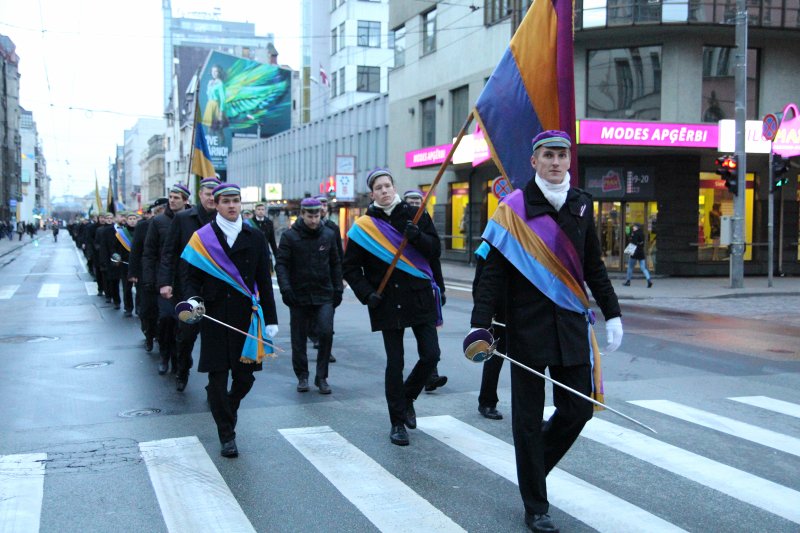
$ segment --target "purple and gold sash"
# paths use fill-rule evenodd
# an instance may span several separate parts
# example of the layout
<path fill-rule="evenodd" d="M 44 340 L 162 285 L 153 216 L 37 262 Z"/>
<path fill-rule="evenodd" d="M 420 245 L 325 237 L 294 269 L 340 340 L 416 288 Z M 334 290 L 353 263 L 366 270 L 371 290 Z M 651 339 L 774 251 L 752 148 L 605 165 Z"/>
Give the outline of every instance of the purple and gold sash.
<path fill-rule="evenodd" d="M 252 315 L 248 333 L 262 341 L 272 342 L 266 332 L 266 326 L 259 297 L 258 286 L 254 283 L 253 291 L 246 285 L 238 269 L 227 255 L 215 233 L 211 224 L 206 224 L 194 233 L 181 254 L 181 258 L 212 276 L 217 278 L 227 283 L 250 299 Z M 244 363 L 261 363 L 264 357 L 273 354 L 273 348 L 246 336 L 240 360 Z"/>
<path fill-rule="evenodd" d="M 115 234 L 116 238 L 122 245 L 125 250 L 129 252 L 131 251 L 132 243 L 132 237 L 130 232 L 127 227 L 123 226 L 115 225 Z"/>
<path fill-rule="evenodd" d="M 600 352 L 592 325 L 596 322 L 584 286 L 584 277 L 580 258 L 569 238 L 550 216 L 544 215 L 528 219 L 526 215 L 523 190 L 517 190 L 504 198 L 487 225 L 482 237 L 494 247 L 536 287 L 559 307 L 582 314 L 586 317 L 588 328 L 588 341 L 592 355 L 593 383 L 592 397 L 603 402 L 603 389 Z"/>
<path fill-rule="evenodd" d="M 366 250 L 388 264 L 392 263 L 395 254 L 403 239 L 403 234 L 398 231 L 387 221 L 366 215 L 358 218 L 346 235 Z M 441 309 L 441 291 L 435 281 L 429 262 L 412 244 L 408 243 L 395 266 L 400 270 L 415 277 L 429 280 L 432 286 L 437 307 L 437 327 L 444 325 Z"/>

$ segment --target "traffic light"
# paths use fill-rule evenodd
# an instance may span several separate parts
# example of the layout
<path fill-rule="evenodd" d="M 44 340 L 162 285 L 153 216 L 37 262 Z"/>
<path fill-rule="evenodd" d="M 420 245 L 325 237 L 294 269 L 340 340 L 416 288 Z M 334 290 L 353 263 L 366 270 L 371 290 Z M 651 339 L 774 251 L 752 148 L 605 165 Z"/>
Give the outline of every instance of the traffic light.
<path fill-rule="evenodd" d="M 773 155 L 772 163 L 773 179 L 773 191 L 788 183 L 788 178 L 786 175 L 789 169 L 789 160 L 779 155 Z"/>
<path fill-rule="evenodd" d="M 735 155 L 731 156 L 721 156 L 716 159 L 716 173 L 724 179 L 726 188 L 734 195 L 738 195 L 738 163 Z"/>

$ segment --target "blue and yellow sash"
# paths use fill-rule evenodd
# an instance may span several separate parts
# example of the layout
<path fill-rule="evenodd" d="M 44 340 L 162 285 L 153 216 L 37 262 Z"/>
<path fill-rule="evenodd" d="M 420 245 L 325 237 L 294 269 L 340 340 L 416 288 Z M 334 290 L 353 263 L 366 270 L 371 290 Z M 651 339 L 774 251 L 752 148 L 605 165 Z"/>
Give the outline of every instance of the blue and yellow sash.
<path fill-rule="evenodd" d="M 603 389 L 600 352 L 593 328 L 595 318 L 585 291 L 582 265 L 578 254 L 568 237 L 551 217 L 546 215 L 530 219 L 526 216 L 523 191 L 518 189 L 504 198 L 487 225 L 482 238 L 494 247 L 536 287 L 559 307 L 582 314 L 586 317 L 588 329 L 588 340 L 592 356 L 593 386 L 592 398 L 603 402 Z"/>
<path fill-rule="evenodd" d="M 132 237 L 130 232 L 127 227 L 120 225 L 115 225 L 115 235 L 117 239 L 122 245 L 125 250 L 129 252 L 131 251 L 132 243 Z"/>
<path fill-rule="evenodd" d="M 259 298 L 258 288 L 255 283 L 252 292 L 243 281 L 241 274 L 225 252 L 213 229 L 212 224 L 207 224 L 194 233 L 180 256 L 192 265 L 225 282 L 243 294 L 251 299 L 251 306 L 252 314 L 248 333 L 261 340 L 272 342 L 266 332 L 266 326 Z M 265 356 L 273 354 L 273 348 L 246 336 L 240 360 L 244 363 L 261 363 Z"/>
<path fill-rule="evenodd" d="M 388 264 L 392 263 L 395 254 L 403 238 L 403 234 L 398 231 L 389 223 L 380 219 L 366 215 L 358 218 L 346 235 L 367 251 Z M 429 263 L 425 257 L 408 242 L 395 267 L 400 270 L 415 277 L 430 280 L 433 289 L 437 308 L 437 327 L 443 325 L 443 321 L 441 309 L 441 291 L 436 283 Z"/>

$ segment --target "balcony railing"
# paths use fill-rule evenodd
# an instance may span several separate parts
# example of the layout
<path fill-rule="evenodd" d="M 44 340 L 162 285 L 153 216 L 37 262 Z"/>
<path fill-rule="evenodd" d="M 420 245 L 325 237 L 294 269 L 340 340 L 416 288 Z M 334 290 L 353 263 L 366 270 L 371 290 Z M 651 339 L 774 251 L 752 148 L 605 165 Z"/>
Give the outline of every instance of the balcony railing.
<path fill-rule="evenodd" d="M 576 30 L 639 25 L 668 24 L 735 24 L 737 0 L 579 0 L 576 4 Z M 748 0 L 747 4 L 749 26 L 775 28 L 800 29 L 800 0 Z"/>

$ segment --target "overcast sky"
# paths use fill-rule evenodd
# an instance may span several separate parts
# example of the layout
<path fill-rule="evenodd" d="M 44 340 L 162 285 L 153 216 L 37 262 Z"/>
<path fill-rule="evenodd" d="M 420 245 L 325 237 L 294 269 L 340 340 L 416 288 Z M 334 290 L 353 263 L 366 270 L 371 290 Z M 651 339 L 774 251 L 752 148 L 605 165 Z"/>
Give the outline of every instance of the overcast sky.
<path fill-rule="evenodd" d="M 34 115 L 52 183 L 51 195 L 73 194 L 82 195 L 93 191 L 96 173 L 102 186 L 107 180 L 109 158 L 114 157 L 116 145 L 124 143 L 123 132 L 134 125 L 139 117 L 162 117 L 163 108 L 163 25 L 161 0 L 34 0 L 22 1 L 0 0 L 0 33 L 10 37 L 20 58 L 20 104 Z M 257 35 L 274 34 L 280 62 L 298 70 L 300 58 L 300 2 L 291 0 L 172 0 L 173 17 L 179 17 L 194 11 L 212 11 L 215 6 L 220 7 L 223 20 L 255 22 Z"/>

